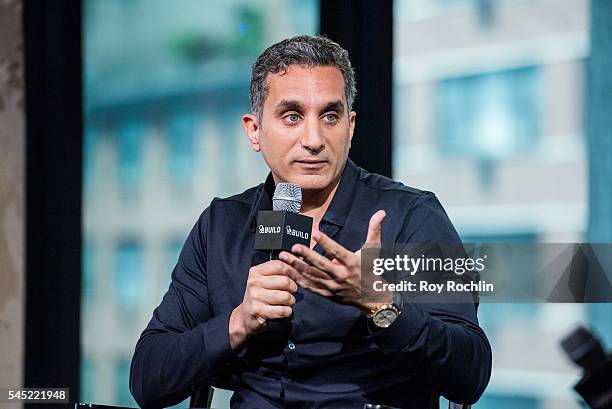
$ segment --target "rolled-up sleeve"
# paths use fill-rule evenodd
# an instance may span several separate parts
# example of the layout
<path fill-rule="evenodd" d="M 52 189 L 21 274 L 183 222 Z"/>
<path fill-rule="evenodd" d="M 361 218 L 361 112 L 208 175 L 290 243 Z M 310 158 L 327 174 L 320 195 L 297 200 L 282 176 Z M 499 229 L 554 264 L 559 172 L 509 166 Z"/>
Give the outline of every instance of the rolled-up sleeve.
<path fill-rule="evenodd" d="M 152 318 L 138 340 L 132 360 L 130 375 L 130 390 L 136 401 L 142 408 L 154 408 L 171 406 L 187 398 L 192 391 L 192 387 L 204 384 L 211 384 L 219 369 L 226 364 L 233 355 L 229 340 L 229 320 L 231 311 L 211 318 L 207 293 L 206 251 L 206 235 L 209 213 L 208 208 L 202 214 L 190 233 L 183 247 L 177 264 L 172 273 L 171 284 L 161 303 L 155 310 Z"/>

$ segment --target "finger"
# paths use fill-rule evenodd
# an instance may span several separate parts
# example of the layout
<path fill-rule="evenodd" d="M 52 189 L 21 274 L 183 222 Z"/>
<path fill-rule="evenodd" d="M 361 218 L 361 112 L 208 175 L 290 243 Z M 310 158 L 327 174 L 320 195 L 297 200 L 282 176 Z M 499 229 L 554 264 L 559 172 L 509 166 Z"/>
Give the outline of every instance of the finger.
<path fill-rule="evenodd" d="M 264 276 L 283 275 L 289 277 L 294 273 L 291 266 L 284 262 L 280 260 L 270 260 L 258 265 L 253 267 L 254 271 L 258 274 Z"/>
<path fill-rule="evenodd" d="M 331 279 L 331 276 L 327 273 L 318 269 L 307 263 L 293 254 L 288 252 L 282 252 L 279 256 L 283 261 L 290 265 L 297 274 L 293 275 L 292 279 L 297 281 L 298 278 L 303 276 L 304 273 L 306 273 L 324 278 Z"/>
<path fill-rule="evenodd" d="M 291 306 L 296 303 L 296 299 L 291 293 L 287 291 L 277 290 L 273 290 L 261 289 L 257 296 L 258 301 L 270 305 L 278 305 Z"/>
<path fill-rule="evenodd" d="M 334 258 L 346 266 L 353 262 L 352 258 L 354 254 L 335 241 L 325 234 L 321 232 L 314 232 L 313 237 L 321 246 L 327 253 L 331 254 Z"/>
<path fill-rule="evenodd" d="M 310 286 L 304 286 L 304 288 L 308 289 L 314 293 L 327 298 L 331 297 L 335 294 L 334 293 L 327 289 L 323 287 L 314 284 Z"/>
<path fill-rule="evenodd" d="M 288 253 L 283 257 L 300 273 L 300 277 L 296 277 L 296 282 L 305 288 L 313 289 L 315 288 L 330 291 L 332 292 L 337 290 L 340 286 L 334 278 L 327 273 L 305 263 L 294 255 Z"/>
<path fill-rule="evenodd" d="M 328 291 L 330 295 L 334 294 L 340 289 L 341 285 L 336 281 L 330 278 L 324 278 L 318 275 L 312 275 L 312 269 L 301 274 L 312 283 L 316 288 Z"/>
<path fill-rule="evenodd" d="M 386 215 L 386 212 L 383 210 L 379 210 L 372 216 L 369 223 L 367 236 L 366 241 L 367 244 L 374 244 L 381 245 L 381 226 L 382 222 Z"/>
<path fill-rule="evenodd" d="M 297 255 L 302 257 L 309 262 L 315 267 L 328 275 L 333 278 L 337 278 L 336 270 L 338 267 L 338 265 L 333 263 L 328 259 L 320 254 L 309 248 L 303 245 L 297 244 L 292 247 L 292 252 Z"/>
<path fill-rule="evenodd" d="M 267 320 L 274 319 L 290 317 L 292 313 L 292 308 L 287 306 L 268 305 L 261 302 L 258 306 L 255 312 L 255 316 L 261 317 Z"/>
<path fill-rule="evenodd" d="M 311 267 L 300 259 L 296 257 L 292 254 L 287 252 L 283 252 L 286 254 L 281 253 L 279 257 L 280 257 L 286 260 L 286 262 L 294 264 L 294 269 L 298 272 L 292 279 L 300 287 L 312 290 L 313 287 L 319 287 L 320 285 L 314 282 L 305 276 L 301 271 L 306 271 Z"/>
<path fill-rule="evenodd" d="M 259 278 L 258 284 L 262 287 L 269 290 L 283 290 L 288 292 L 293 293 L 297 292 L 298 288 L 297 284 L 292 277 L 288 277 L 283 275 L 273 275 L 271 276 L 264 276 Z"/>

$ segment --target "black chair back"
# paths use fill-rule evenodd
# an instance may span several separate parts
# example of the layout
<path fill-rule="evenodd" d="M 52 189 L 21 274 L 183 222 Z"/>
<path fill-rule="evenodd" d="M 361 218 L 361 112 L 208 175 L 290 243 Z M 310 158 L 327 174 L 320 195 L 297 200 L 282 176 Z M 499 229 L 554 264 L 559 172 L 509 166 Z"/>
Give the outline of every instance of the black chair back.
<path fill-rule="evenodd" d="M 211 404 L 213 396 L 214 390 L 212 387 L 202 387 L 194 392 L 191 396 L 190 401 L 189 408 L 209 408 Z"/>

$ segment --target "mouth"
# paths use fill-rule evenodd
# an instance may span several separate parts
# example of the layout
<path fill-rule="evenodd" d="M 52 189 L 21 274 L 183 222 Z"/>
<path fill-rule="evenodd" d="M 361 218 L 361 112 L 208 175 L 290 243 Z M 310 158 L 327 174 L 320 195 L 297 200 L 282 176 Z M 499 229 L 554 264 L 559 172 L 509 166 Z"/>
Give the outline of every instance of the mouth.
<path fill-rule="evenodd" d="M 294 161 L 301 164 L 312 165 L 322 164 L 328 162 L 326 160 L 309 158 L 307 159 L 301 159 Z"/>
<path fill-rule="evenodd" d="M 328 162 L 325 160 L 310 158 L 306 158 L 308 159 L 302 159 L 294 161 L 301 167 L 306 170 L 319 170 L 323 168 Z"/>

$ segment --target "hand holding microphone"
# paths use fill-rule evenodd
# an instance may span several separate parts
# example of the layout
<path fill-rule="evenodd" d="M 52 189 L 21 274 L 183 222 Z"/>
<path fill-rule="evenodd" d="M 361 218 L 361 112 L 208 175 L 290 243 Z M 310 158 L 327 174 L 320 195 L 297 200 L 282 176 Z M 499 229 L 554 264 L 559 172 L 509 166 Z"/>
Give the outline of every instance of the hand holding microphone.
<path fill-rule="evenodd" d="M 237 349 L 252 335 L 262 331 L 267 325 L 268 320 L 287 318 L 292 314 L 292 307 L 296 301 L 294 295 L 299 288 L 292 278 L 297 274 L 293 267 L 277 259 L 280 251 L 284 250 L 289 251 L 294 244 L 303 244 L 309 246 L 312 226 L 312 218 L 298 214 L 302 202 L 301 188 L 295 184 L 279 183 L 276 188 L 273 199 L 273 211 L 260 211 L 258 215 L 254 249 L 270 251 L 270 260 L 250 268 L 245 293 L 242 303 L 234 309 L 230 318 L 229 326 L 230 342 L 232 349 Z"/>
<path fill-rule="evenodd" d="M 232 349 L 236 349 L 253 334 L 260 332 L 267 326 L 267 320 L 277 319 L 290 317 L 292 313 L 292 307 L 296 301 L 294 295 L 298 289 L 297 283 L 289 277 L 292 273 L 293 267 L 279 260 L 271 260 L 250 268 L 244 297 L 242 302 L 232 313 L 229 324 L 230 342 Z"/>

